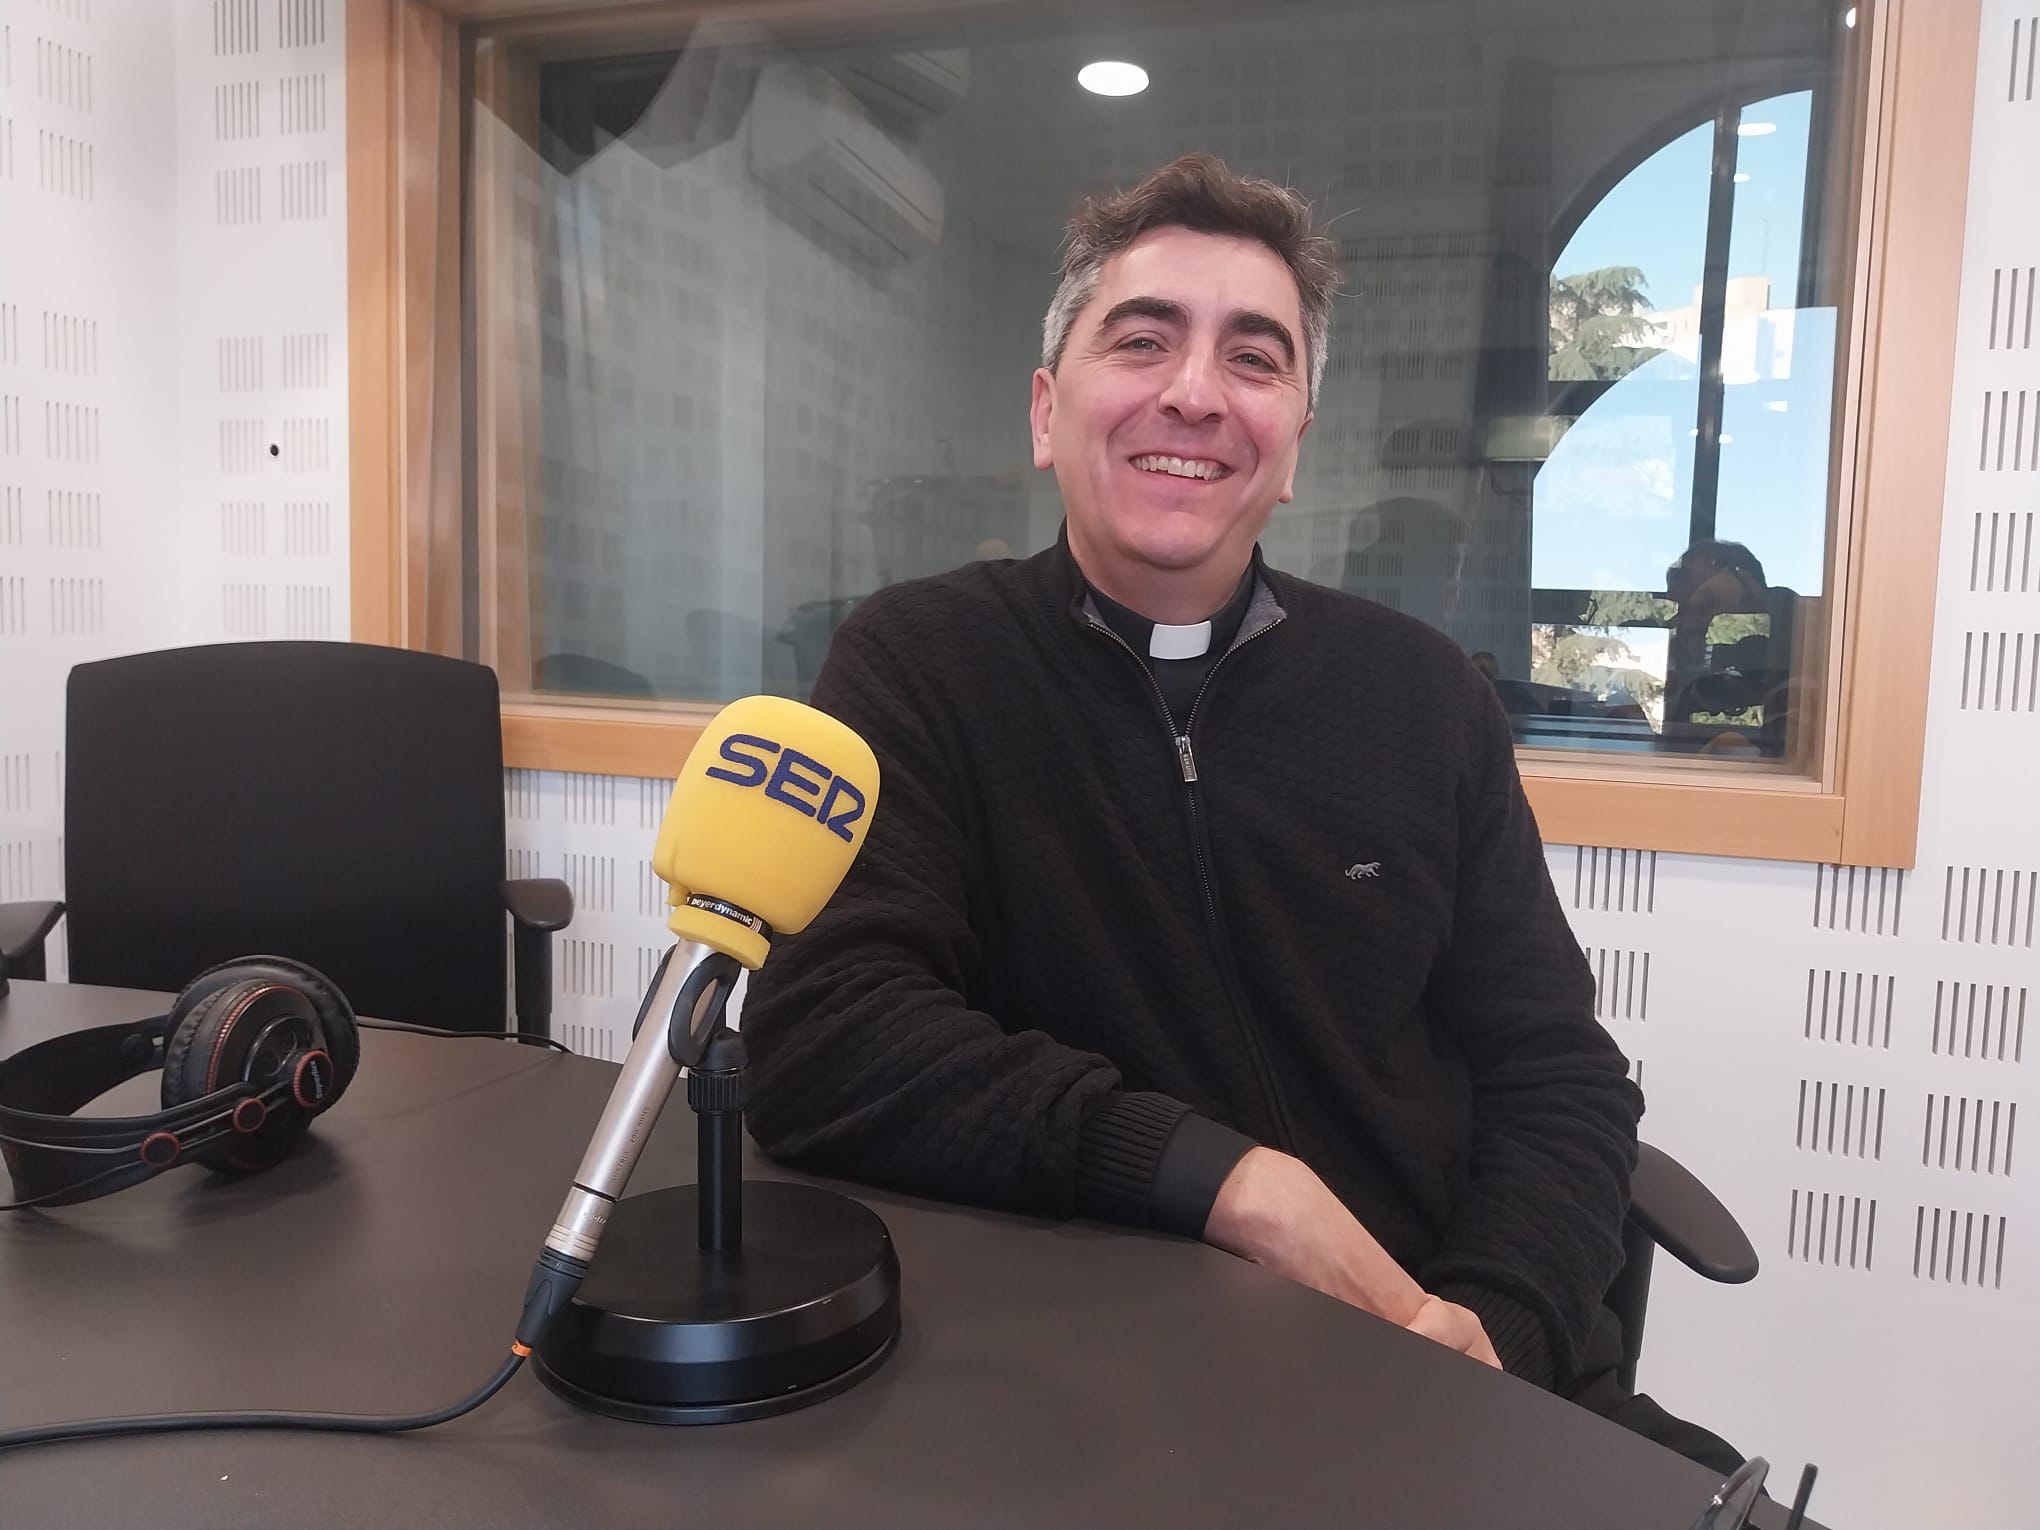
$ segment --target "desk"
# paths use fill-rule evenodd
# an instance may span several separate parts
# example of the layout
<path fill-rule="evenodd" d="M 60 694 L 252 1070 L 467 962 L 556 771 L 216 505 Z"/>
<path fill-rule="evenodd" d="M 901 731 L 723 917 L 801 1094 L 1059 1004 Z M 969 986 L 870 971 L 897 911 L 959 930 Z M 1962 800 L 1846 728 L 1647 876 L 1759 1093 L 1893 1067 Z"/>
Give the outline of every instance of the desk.
<path fill-rule="evenodd" d="M 781 1418 L 688 1430 L 629 1424 L 577 1413 L 524 1373 L 483 1410 L 439 1429 L 400 1438 L 246 1432 L 87 1442 L 0 1453 L 0 1523 L 12 1530 L 275 1526 L 1037 1526 L 1392 1527 L 1396 1530 L 1685 1530 L 1714 1484 L 1709 1472 L 1530 1386 L 1200 1244 L 1082 1224 L 1054 1224 L 860 1191 L 889 1223 L 903 1266 L 904 1331 L 892 1359 L 849 1394 Z M 226 1182 L 189 1167 L 83 1207 L 0 1217 L 0 1427 L 101 1414 L 241 1408 L 407 1411 L 452 1401 L 493 1370 L 507 1345 L 527 1272 L 614 1079 L 613 1065 L 503 1044 L 368 1032 L 357 1079 L 291 1159 L 262 1176 Z M 154 995 L 20 982 L 0 1005 L 0 1055 L 65 1030 L 138 1017 L 167 1007 Z M 676 1096 L 636 1172 L 634 1191 L 692 1179 L 693 1119 Z M 108 1099 L 146 1109 L 157 1083 L 149 1074 Z M 789 1177 L 759 1160 L 755 1176 Z"/>

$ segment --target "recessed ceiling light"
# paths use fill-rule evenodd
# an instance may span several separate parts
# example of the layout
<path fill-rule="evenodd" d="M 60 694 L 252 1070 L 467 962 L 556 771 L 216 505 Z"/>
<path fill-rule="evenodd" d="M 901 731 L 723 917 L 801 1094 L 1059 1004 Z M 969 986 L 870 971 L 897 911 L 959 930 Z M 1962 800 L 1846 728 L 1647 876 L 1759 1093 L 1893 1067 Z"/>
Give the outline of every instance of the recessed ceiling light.
<path fill-rule="evenodd" d="M 1718 436 L 1718 442 L 1723 445 L 1732 444 L 1734 438 L 1731 434 L 1723 433 Z"/>
<path fill-rule="evenodd" d="M 1117 61 L 1098 61 L 1084 66 L 1078 73 L 1078 84 L 1087 91 L 1104 96 L 1130 96 L 1145 90 L 1150 82 L 1147 72 L 1136 64 Z"/>
<path fill-rule="evenodd" d="M 1737 131 L 1739 136 L 1752 137 L 1770 135 L 1777 131 L 1776 123 L 1757 121 L 1746 121 L 1738 124 Z"/>
<path fill-rule="evenodd" d="M 1733 182 L 1737 184 L 1749 182 L 1750 176 L 1748 172 L 1738 172 L 1733 175 Z"/>
<path fill-rule="evenodd" d="M 1764 406 L 1768 411 L 1782 413 L 1788 412 L 1788 402 L 1784 400 L 1771 400 L 1766 402 Z"/>

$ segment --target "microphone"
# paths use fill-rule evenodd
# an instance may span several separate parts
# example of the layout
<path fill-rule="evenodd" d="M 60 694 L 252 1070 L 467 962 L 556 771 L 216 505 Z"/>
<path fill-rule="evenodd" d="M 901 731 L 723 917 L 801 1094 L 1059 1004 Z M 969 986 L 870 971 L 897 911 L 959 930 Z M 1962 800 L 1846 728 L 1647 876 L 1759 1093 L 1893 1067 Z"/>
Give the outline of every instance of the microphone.
<path fill-rule="evenodd" d="M 513 1351 L 528 1355 L 578 1290 L 619 1198 L 681 1071 L 699 1065 L 741 973 L 765 962 L 774 933 L 803 930 L 834 894 L 863 842 L 880 793 L 877 762 L 869 746 L 852 729 L 816 709 L 782 697 L 754 696 L 732 702 L 715 717 L 689 754 L 674 787 L 653 851 L 652 867 L 669 886 L 669 927 L 677 938 L 662 958 L 637 1014 L 632 1045 L 528 1284 Z"/>

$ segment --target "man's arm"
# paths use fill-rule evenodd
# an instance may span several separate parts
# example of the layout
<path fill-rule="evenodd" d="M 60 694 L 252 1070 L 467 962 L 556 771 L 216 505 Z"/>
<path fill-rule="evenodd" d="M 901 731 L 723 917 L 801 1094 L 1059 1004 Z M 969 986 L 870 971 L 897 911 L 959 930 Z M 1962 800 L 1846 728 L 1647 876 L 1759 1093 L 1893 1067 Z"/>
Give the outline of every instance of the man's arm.
<path fill-rule="evenodd" d="M 1571 1379 L 1597 1311 L 1622 1262 L 1621 1238 L 1642 1102 L 1618 1048 L 1595 1018 L 1592 974 L 1564 918 L 1515 766 L 1506 718 L 1488 693 L 1483 728 L 1484 747 L 1464 799 L 1453 941 L 1430 994 L 1436 1013 L 1457 1038 L 1470 1070 L 1473 1098 L 1471 1175 L 1436 1256 L 1415 1273 L 1428 1291 L 1477 1313 L 1507 1370 L 1548 1387 Z"/>
<path fill-rule="evenodd" d="M 1056 1216 L 1080 1214 L 1197 1235 L 1225 1175 L 1252 1143 L 1165 1095 L 1123 1090 L 1119 1073 L 1105 1057 L 1067 1047 L 1038 1030 L 1009 1031 L 963 999 L 979 947 L 969 920 L 967 762 L 950 756 L 927 720 L 940 714 L 935 698 L 916 697 L 912 677 L 854 617 L 837 635 L 814 691 L 814 704 L 855 728 L 872 746 L 882 768 L 879 804 L 863 848 L 838 895 L 806 931 L 777 940 L 772 958 L 753 978 L 742 1019 L 756 1080 L 749 1125 L 766 1152 L 804 1167 L 937 1197 Z"/>

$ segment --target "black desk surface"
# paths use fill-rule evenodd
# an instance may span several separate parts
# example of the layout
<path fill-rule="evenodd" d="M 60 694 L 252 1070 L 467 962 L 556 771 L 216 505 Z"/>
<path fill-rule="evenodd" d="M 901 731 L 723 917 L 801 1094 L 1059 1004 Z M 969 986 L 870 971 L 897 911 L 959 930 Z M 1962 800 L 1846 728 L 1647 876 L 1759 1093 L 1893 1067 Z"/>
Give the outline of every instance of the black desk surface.
<path fill-rule="evenodd" d="M 779 1419 L 694 1429 L 633 1425 L 578 1413 L 524 1373 L 479 1413 L 420 1435 L 377 1438 L 261 1431 L 86 1442 L 0 1453 L 0 1526 L 47 1527 L 434 1526 L 1327 1526 L 1438 1530 L 1686 1530 L 1714 1484 L 1710 1473 L 1556 1398 L 1233 1258 L 1193 1243 L 1082 1224 L 1050 1224 L 859 1191 L 888 1221 L 903 1264 L 904 1333 L 883 1369 L 845 1395 Z M 86 1206 L 0 1216 L 0 1427 L 112 1413 L 244 1408 L 406 1412 L 452 1401 L 497 1366 L 513 1326 L 524 1280 L 615 1075 L 611 1065 L 502 1044 L 369 1032 L 358 1078 L 290 1161 L 249 1181 L 219 1181 L 191 1166 Z M 150 995 L 19 982 L 0 1006 L 0 1056 L 60 1031 L 141 1016 L 164 1007 Z M 693 1120 L 677 1093 L 635 1176 L 634 1190 L 692 1179 Z M 125 1109 L 152 1109 L 153 1073 L 107 1098 Z"/>

